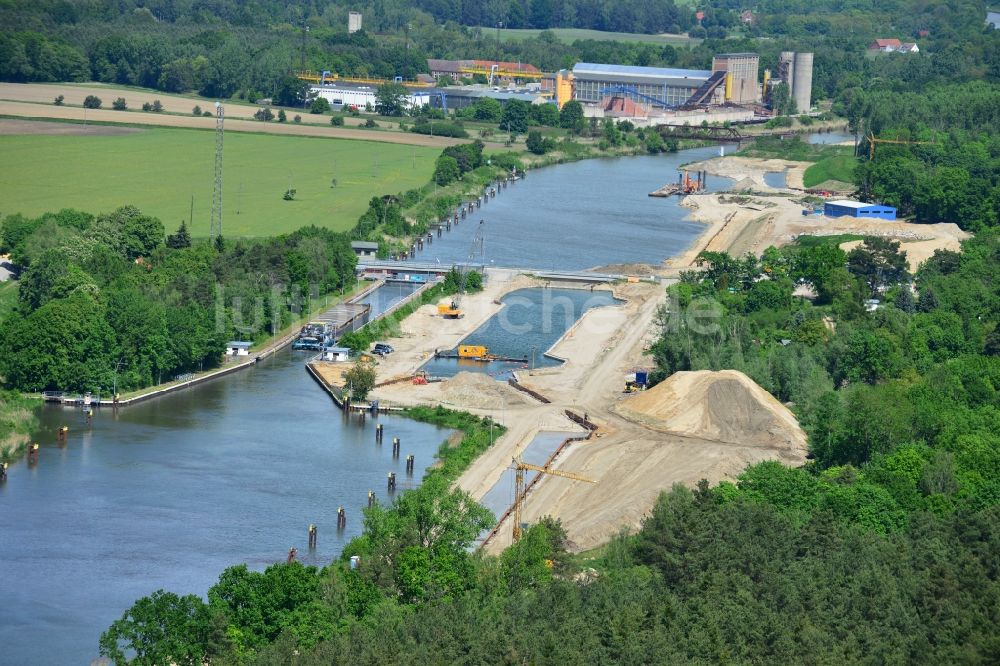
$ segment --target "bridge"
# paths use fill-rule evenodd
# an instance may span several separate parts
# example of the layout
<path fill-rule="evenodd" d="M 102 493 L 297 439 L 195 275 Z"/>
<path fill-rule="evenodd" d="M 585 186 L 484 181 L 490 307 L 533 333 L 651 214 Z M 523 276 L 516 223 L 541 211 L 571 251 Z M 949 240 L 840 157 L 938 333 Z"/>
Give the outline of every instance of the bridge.
<path fill-rule="evenodd" d="M 409 276 L 410 281 L 420 282 L 414 276 L 430 280 L 442 277 L 454 267 L 482 272 L 499 273 L 503 272 L 534 275 L 540 279 L 554 281 L 592 283 L 610 283 L 628 279 L 628 275 L 599 273 L 587 271 L 563 271 L 525 268 L 499 267 L 490 266 L 488 269 L 485 264 L 462 262 L 449 263 L 425 262 L 397 262 L 378 260 L 359 260 L 356 270 L 359 276 L 380 278 Z"/>
<path fill-rule="evenodd" d="M 790 138 L 798 135 L 794 132 L 788 131 L 775 131 L 750 134 L 743 134 L 736 125 L 730 127 L 711 125 L 707 126 L 695 125 L 664 124 L 656 126 L 664 139 L 687 139 L 703 141 L 714 141 L 722 143 L 747 143 L 762 137 L 773 137 Z"/>

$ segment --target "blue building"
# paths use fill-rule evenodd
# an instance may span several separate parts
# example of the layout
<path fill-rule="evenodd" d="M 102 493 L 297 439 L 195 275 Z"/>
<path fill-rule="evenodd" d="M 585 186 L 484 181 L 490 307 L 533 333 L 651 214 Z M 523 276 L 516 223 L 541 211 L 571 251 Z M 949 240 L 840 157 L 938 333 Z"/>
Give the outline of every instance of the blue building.
<path fill-rule="evenodd" d="M 872 204 L 848 200 L 837 200 L 824 203 L 824 215 L 831 217 L 849 216 L 861 218 L 877 218 L 891 220 L 896 220 L 896 208 L 879 204 Z"/>

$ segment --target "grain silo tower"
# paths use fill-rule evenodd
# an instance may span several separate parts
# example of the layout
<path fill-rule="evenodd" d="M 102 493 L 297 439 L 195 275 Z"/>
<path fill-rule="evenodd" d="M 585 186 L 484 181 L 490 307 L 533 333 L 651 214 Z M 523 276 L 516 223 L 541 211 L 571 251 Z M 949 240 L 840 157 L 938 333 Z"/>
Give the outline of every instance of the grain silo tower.
<path fill-rule="evenodd" d="M 795 53 L 794 58 L 794 67 L 790 91 L 798 113 L 808 113 L 811 108 L 811 92 L 813 69 L 813 53 Z"/>
<path fill-rule="evenodd" d="M 778 78 L 783 83 L 787 85 L 789 90 L 789 95 L 792 96 L 794 62 L 795 58 L 795 52 L 786 51 L 780 53 L 778 69 Z"/>

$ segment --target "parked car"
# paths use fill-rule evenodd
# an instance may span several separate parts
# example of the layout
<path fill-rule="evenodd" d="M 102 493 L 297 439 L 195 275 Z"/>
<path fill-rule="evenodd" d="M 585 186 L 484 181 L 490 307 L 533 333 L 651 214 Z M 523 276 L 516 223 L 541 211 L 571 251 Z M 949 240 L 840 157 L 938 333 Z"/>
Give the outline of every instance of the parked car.
<path fill-rule="evenodd" d="M 385 356 L 393 352 L 394 348 L 390 345 L 385 343 L 376 343 L 373 349 L 373 353 L 380 356 Z"/>

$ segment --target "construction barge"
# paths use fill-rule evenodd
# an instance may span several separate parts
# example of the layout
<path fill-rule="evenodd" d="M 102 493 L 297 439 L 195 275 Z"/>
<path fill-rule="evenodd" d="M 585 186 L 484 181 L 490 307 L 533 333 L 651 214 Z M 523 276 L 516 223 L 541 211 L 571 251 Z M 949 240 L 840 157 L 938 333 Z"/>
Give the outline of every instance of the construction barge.
<path fill-rule="evenodd" d="M 456 359 L 474 361 L 487 363 L 494 362 L 528 363 L 527 357 L 519 358 L 506 357 L 490 353 L 487 347 L 479 345 L 460 345 L 457 349 L 449 350 L 435 350 L 434 354 L 435 358 Z"/>
<path fill-rule="evenodd" d="M 697 171 L 694 180 L 690 176 L 690 172 L 684 171 L 678 175 L 678 183 L 670 183 L 648 194 L 649 197 L 665 198 L 670 196 L 679 195 L 686 195 L 704 191 L 707 187 L 707 171 Z"/>

